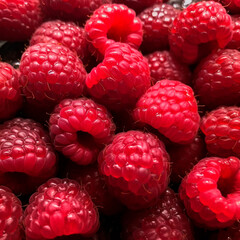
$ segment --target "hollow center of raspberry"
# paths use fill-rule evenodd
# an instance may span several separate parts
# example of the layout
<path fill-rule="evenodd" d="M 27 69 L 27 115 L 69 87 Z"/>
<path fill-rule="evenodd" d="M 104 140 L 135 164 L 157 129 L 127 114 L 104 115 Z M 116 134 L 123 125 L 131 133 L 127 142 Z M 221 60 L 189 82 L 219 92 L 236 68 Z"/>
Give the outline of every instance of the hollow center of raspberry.
<path fill-rule="evenodd" d="M 85 146 L 87 146 L 91 147 L 95 142 L 94 137 L 90 134 L 87 132 L 82 131 L 78 131 L 77 134 L 78 138 L 78 142 L 79 142 Z"/>
<path fill-rule="evenodd" d="M 107 34 L 107 38 L 110 39 L 111 39 L 117 42 L 125 42 L 126 37 L 128 34 L 128 32 L 127 32 L 125 27 L 121 24 L 118 23 L 113 25 L 112 26 L 108 31 Z"/>

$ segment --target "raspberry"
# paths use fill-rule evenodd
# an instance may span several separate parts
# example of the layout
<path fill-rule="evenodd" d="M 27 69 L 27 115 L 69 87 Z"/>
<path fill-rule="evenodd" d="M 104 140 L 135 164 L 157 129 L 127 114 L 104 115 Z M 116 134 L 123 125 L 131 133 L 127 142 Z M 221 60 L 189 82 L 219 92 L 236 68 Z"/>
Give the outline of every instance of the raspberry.
<path fill-rule="evenodd" d="M 104 4 L 110 3 L 113 1 L 111 0 L 93 0 L 89 1 L 79 0 L 40 0 L 40 3 L 44 13 L 49 17 L 53 19 L 60 19 L 70 21 L 79 22 L 80 24 L 84 24 L 85 22 L 93 12 L 95 10 Z"/>
<path fill-rule="evenodd" d="M 31 0 L 27 1 L 23 0 L 1 0 L 0 5 L 0 40 L 13 41 L 24 41 L 29 39 L 37 27 L 41 24 L 42 20 L 42 15 L 41 11 L 39 7 L 39 0 Z"/>
<path fill-rule="evenodd" d="M 188 86 L 178 81 L 168 80 L 161 80 L 147 90 L 145 94 L 139 99 L 133 112 L 133 116 L 137 122 L 138 121 L 148 124 L 159 131 L 162 134 L 173 142 L 184 144 L 186 144 L 194 140 L 197 133 L 199 127 L 200 117 L 198 113 L 198 109 L 196 100 L 194 96 L 193 90 Z"/>
<path fill-rule="evenodd" d="M 231 49 L 224 49 L 211 54 L 201 62 L 195 70 L 194 77 L 194 88 L 195 92 L 199 97 L 200 103 L 206 106 L 207 109 L 213 109 L 221 105 L 234 105 L 240 103 L 240 83 L 239 78 L 240 70 L 240 66 L 238 62 L 240 61 L 240 55 L 239 51 Z"/>
<path fill-rule="evenodd" d="M 109 109 L 116 110 L 121 110 L 126 108 L 130 108 L 134 106 L 138 99 L 151 85 L 150 80 L 150 73 L 147 61 L 140 52 L 132 48 L 128 44 L 120 43 L 113 44 L 106 50 L 103 62 L 99 64 L 95 69 L 94 67 L 88 76 L 87 75 L 86 83 L 88 90 L 90 94 L 94 99 L 102 104 L 106 105 Z"/>
<path fill-rule="evenodd" d="M 180 201 L 176 194 L 169 187 L 157 201 L 156 205 L 150 208 L 137 212 L 130 211 L 125 214 L 123 219 L 124 239 L 127 240 L 153 239 L 170 240 L 194 240 L 193 233 L 191 227 L 190 222 L 185 214 Z"/>
<path fill-rule="evenodd" d="M 203 56 L 208 55 L 211 50 L 217 47 L 224 48 L 232 38 L 233 28 L 231 17 L 226 12 L 226 11 L 222 5 L 216 2 L 210 1 L 204 1 L 191 4 L 179 14 L 177 18 L 173 21 L 172 26 L 170 31 L 169 40 L 171 49 L 176 56 L 180 58 L 184 62 L 190 64 L 195 63 Z"/>
<path fill-rule="evenodd" d="M 147 57 L 151 75 L 152 82 L 154 85 L 157 81 L 165 79 L 177 80 L 185 84 L 190 84 L 191 74 L 191 73 L 187 65 L 177 60 L 174 55 L 167 51 L 157 51 L 153 53 L 145 57 Z"/>
<path fill-rule="evenodd" d="M 175 18 L 180 12 L 180 11 L 168 4 L 158 4 L 146 9 L 138 15 L 138 16 L 142 22 L 143 28 L 143 40 L 141 46 L 141 50 L 145 53 L 149 53 L 154 51 L 168 49 L 169 47 L 168 34 L 169 36 L 169 28 L 171 27 L 172 23 Z"/>
<path fill-rule="evenodd" d="M 77 55 L 64 46 L 50 43 L 39 43 L 28 48 L 24 53 L 21 59 L 20 66 L 21 75 L 20 78 L 20 82 L 22 86 L 24 95 L 26 96 L 28 102 L 32 105 L 38 104 L 43 106 L 47 109 L 51 109 L 63 99 L 65 98 L 72 97 L 72 98 L 81 96 L 86 76 L 86 71 L 83 66 L 81 61 L 77 56 Z"/>
<path fill-rule="evenodd" d="M 210 153 L 215 155 L 221 157 L 235 156 L 240 157 L 240 131 L 239 127 L 240 121 L 240 107 L 229 106 L 231 107 L 221 107 L 208 113 L 202 120 L 201 127 L 200 125 L 202 131 L 205 135 L 205 140 L 207 148 Z"/>
<path fill-rule="evenodd" d="M 210 158 L 205 158 L 195 165 L 191 172 L 184 178 L 180 186 L 179 191 L 180 197 L 184 202 L 185 207 L 190 218 L 199 226 L 211 229 L 220 228 L 224 228 L 232 225 L 235 221 L 240 219 L 239 199 L 240 165 L 240 160 L 235 157 L 222 158 L 214 157 L 208 157 Z"/>
<path fill-rule="evenodd" d="M 8 63 L 0 62 L 0 120 L 10 119 L 10 118 L 14 116 L 17 111 L 21 108 L 22 104 L 22 100 L 19 83 L 19 76 L 16 70 L 10 65 Z"/>
<path fill-rule="evenodd" d="M 107 186 L 103 177 L 99 172 L 96 164 L 83 167 L 75 164 L 72 162 L 70 162 L 67 167 L 67 172 L 66 174 L 68 178 L 76 180 L 88 193 L 91 196 L 92 200 L 101 212 L 107 215 L 112 215 L 117 213 L 121 211 L 122 210 L 122 206 L 118 201 L 118 200 L 113 197 L 108 190 Z"/>
<path fill-rule="evenodd" d="M 38 27 L 32 36 L 30 43 L 30 45 L 34 45 L 38 43 L 45 43 L 62 44 L 62 45 L 67 47 L 71 50 L 77 53 L 81 60 L 88 58 L 87 54 L 89 53 L 86 50 L 88 45 L 87 43 L 86 34 L 84 28 L 79 27 L 75 23 L 71 22 L 64 22 L 59 20 L 56 20 L 52 21 L 45 22 L 39 27 Z"/>
<path fill-rule="evenodd" d="M 2 240 L 21 240 L 23 239 L 21 235 L 21 226 L 20 224 L 22 216 L 22 205 L 20 201 L 11 191 L 11 190 L 3 186 L 0 186 L 0 199 L 1 207 L 0 211 L 1 217 L 0 232 L 0 236 Z"/>
<path fill-rule="evenodd" d="M 237 222 L 232 226 L 230 227 L 225 229 L 221 229 L 217 234 L 218 235 L 213 237 L 215 237 L 216 240 L 236 240 L 240 239 L 240 226 L 238 222 Z M 214 238 L 212 239 L 213 240 L 214 240 Z"/>
<path fill-rule="evenodd" d="M 164 145 L 155 135 L 138 131 L 130 131 L 117 134 L 114 138 L 112 143 L 105 147 L 105 148 L 99 155 L 98 159 L 100 171 L 105 177 L 111 191 L 116 197 L 118 199 L 129 208 L 134 210 L 148 207 L 154 204 L 158 198 L 165 190 L 168 184 L 170 172 L 169 158 Z"/>
<path fill-rule="evenodd" d="M 206 148 L 204 142 L 204 141 L 200 136 L 196 136 L 193 141 L 192 143 L 185 145 L 181 145 L 173 144 L 168 148 L 167 149 L 172 163 L 171 180 L 172 182 L 176 184 L 180 184 L 182 179 L 190 171 L 197 162 L 206 156 Z"/>
<path fill-rule="evenodd" d="M 80 186 L 75 180 L 53 178 L 38 188 L 37 192 L 30 197 L 29 204 L 24 213 L 24 222 L 26 236 L 30 239 L 52 239 L 61 236 L 66 236 L 76 234 L 93 234 L 98 230 L 99 224 L 99 219 L 97 210 L 90 197 Z M 79 239 L 79 237 L 74 239 Z"/>
<path fill-rule="evenodd" d="M 239 14 L 240 12 L 240 4 L 239 0 L 214 0 L 218 2 L 219 2 L 232 14 Z"/>
<path fill-rule="evenodd" d="M 56 150 L 61 151 L 62 153 L 73 161 L 81 165 L 86 165 L 95 161 L 100 150 L 103 146 L 111 141 L 115 130 L 115 125 L 111 119 L 111 115 L 107 112 L 106 108 L 94 102 L 93 100 L 85 98 L 74 99 L 76 100 L 66 99 L 62 101 L 57 105 L 49 120 L 49 131 Z"/>
<path fill-rule="evenodd" d="M 226 48 L 235 49 L 240 49 L 240 16 L 231 16 L 233 24 L 233 36 L 231 41 L 227 44 Z"/>
<path fill-rule="evenodd" d="M 16 193 L 24 193 L 22 194 L 30 193 L 39 185 L 55 174 L 56 168 L 56 157 L 51 144 L 49 136 L 41 126 L 41 125 L 29 119 L 16 118 L 6 122 L 0 126 L 0 184 L 7 186 L 12 189 Z"/>
<path fill-rule="evenodd" d="M 137 49 L 140 45 L 142 41 L 142 34 L 143 36 L 141 20 L 137 18 L 135 12 L 131 9 L 124 5 L 118 4 L 105 4 L 95 11 L 91 18 L 86 22 L 85 29 L 87 33 L 89 39 L 92 43 L 94 47 L 100 52 L 100 54 L 104 55 L 107 48 L 111 45 L 116 42 L 123 42 L 128 44 L 132 47 Z"/>

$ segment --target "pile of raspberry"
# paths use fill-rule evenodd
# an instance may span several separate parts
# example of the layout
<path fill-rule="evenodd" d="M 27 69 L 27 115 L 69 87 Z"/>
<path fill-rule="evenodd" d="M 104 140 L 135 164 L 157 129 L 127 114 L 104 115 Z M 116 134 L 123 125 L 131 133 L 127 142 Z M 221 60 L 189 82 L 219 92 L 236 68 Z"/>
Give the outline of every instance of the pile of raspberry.
<path fill-rule="evenodd" d="M 240 5 L 238 0 L 193 1 L 169 0 L 28 0 L 0 0 L 0 240 L 204 240 L 240 240 L 240 39 Z"/>

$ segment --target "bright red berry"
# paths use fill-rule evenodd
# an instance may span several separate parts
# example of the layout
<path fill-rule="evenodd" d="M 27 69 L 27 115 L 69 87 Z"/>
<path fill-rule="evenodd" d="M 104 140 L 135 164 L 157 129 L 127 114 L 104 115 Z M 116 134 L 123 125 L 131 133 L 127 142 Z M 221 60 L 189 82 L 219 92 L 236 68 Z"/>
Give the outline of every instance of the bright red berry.
<path fill-rule="evenodd" d="M 235 49 L 240 49 L 240 16 L 231 16 L 233 24 L 233 36 L 231 41 L 227 44 L 226 48 Z M 239 12 L 240 14 L 240 11 Z"/>
<path fill-rule="evenodd" d="M 230 13 L 231 14 L 239 14 L 240 12 L 240 4 L 239 0 L 214 0 L 221 3 Z"/>
<path fill-rule="evenodd" d="M 39 6 L 39 0 L 27 0 L 29 1 L 21 0 L 1 0 L 0 3 L 0 40 L 13 41 L 24 41 L 29 39 L 37 27 L 41 24 L 42 20 L 42 15 L 41 10 Z"/>
<path fill-rule="evenodd" d="M 62 153 L 73 161 L 81 165 L 87 165 L 96 161 L 99 152 L 103 146 L 111 141 L 113 137 L 115 129 L 115 125 L 112 121 L 111 117 L 106 108 L 94 102 L 93 100 L 85 98 L 80 98 L 75 100 L 67 99 L 61 101 L 59 105 L 56 106 L 54 112 L 51 114 L 49 122 L 49 129 L 52 140 L 56 150 L 61 151 Z"/>
<path fill-rule="evenodd" d="M 130 211 L 125 214 L 123 220 L 123 235 L 125 240 L 155 239 L 168 240 L 194 240 L 193 233 L 190 222 L 185 213 L 177 194 L 172 191 L 169 187 L 159 198 L 157 202 L 153 207 L 136 212 L 137 211 Z"/>
<path fill-rule="evenodd" d="M 189 217 L 199 226 L 211 229 L 224 228 L 232 225 L 236 221 L 240 219 L 240 212 L 239 201 L 240 195 L 239 191 L 240 179 L 240 160 L 235 157 L 222 158 L 214 157 L 208 157 L 210 158 L 205 158 L 195 165 L 191 172 L 184 178 L 180 186 L 179 191 L 180 197 L 183 201 Z"/>
<path fill-rule="evenodd" d="M 199 64 L 195 70 L 193 79 L 195 92 L 198 96 L 200 103 L 206 106 L 207 109 L 213 109 L 219 106 L 224 105 L 234 105 L 240 103 L 240 83 L 239 79 L 240 71 L 240 54 L 238 50 L 232 49 L 225 49 L 214 52 L 207 57 Z"/>
<path fill-rule="evenodd" d="M 135 49 L 131 48 L 128 44 L 120 43 L 113 44 L 106 50 L 103 62 L 93 69 L 87 77 L 86 82 L 87 87 L 90 94 L 94 99 L 107 107 L 112 110 L 122 110 L 126 108 L 130 108 L 134 106 L 138 99 L 150 86 L 150 73 L 147 60 L 143 56 L 140 52 Z"/>
<path fill-rule="evenodd" d="M 59 20 L 56 20 L 52 21 L 45 22 L 40 26 L 39 26 L 33 34 L 30 41 L 30 45 L 34 45 L 38 43 L 47 43 L 60 44 L 67 47 L 71 50 L 77 53 L 77 54 L 82 61 L 83 61 L 88 58 L 90 58 L 86 55 L 89 54 L 87 50 L 88 46 L 88 43 L 86 38 L 86 34 L 84 28 L 78 27 L 75 23 L 71 22 L 64 22 Z"/>
<path fill-rule="evenodd" d="M 0 184 L 7 186 L 16 193 L 30 193 L 38 186 L 54 175 L 56 170 L 56 156 L 50 142 L 50 138 L 41 125 L 29 119 L 16 118 L 6 122 L 0 126 Z"/>
<path fill-rule="evenodd" d="M 81 96 L 85 82 L 86 76 L 87 74 L 80 59 L 79 59 L 77 55 L 66 47 L 62 45 L 50 43 L 38 43 L 38 44 L 31 46 L 23 53 L 20 64 L 20 72 L 21 70 L 20 82 L 23 89 L 23 92 L 28 102 L 32 105 L 38 104 L 43 106 L 47 109 L 50 109 L 63 99 L 70 97 L 72 98 Z"/>
<path fill-rule="evenodd" d="M 178 57 L 184 62 L 190 64 L 195 63 L 203 56 L 208 55 L 211 50 L 217 48 L 217 47 L 224 48 L 232 38 L 232 31 L 233 27 L 231 17 L 227 13 L 223 6 L 219 3 L 211 1 L 204 1 L 191 4 L 179 14 L 177 18 L 173 22 L 170 32 L 169 39 L 171 50 Z"/>
<path fill-rule="evenodd" d="M 107 48 L 111 45 L 116 42 L 121 42 L 129 44 L 132 47 L 137 49 L 140 45 L 142 41 L 142 37 L 143 33 L 142 28 L 142 24 L 139 18 L 137 18 L 135 12 L 131 9 L 124 5 L 118 4 L 105 4 L 96 10 L 89 20 L 86 22 L 85 29 L 87 33 L 89 40 L 93 45 L 96 50 L 94 51 L 100 52 L 100 54 L 104 55 Z"/>
<path fill-rule="evenodd" d="M 145 53 L 150 53 L 154 51 L 160 50 L 164 50 L 169 48 L 169 42 L 168 38 L 169 32 L 169 28 L 171 27 L 172 23 L 175 18 L 181 12 L 168 4 L 158 4 L 153 6 L 146 9 L 138 15 L 138 16 L 142 22 L 143 28 L 143 40 L 141 46 L 141 50 Z"/>
<path fill-rule="evenodd" d="M 0 62 L 0 121 L 3 120 L 9 119 L 15 115 L 17 111 L 21 108 L 22 104 L 22 98 L 20 88 L 19 79 L 19 75 L 17 71 L 10 64 L 2 62 Z"/>
<path fill-rule="evenodd" d="M 93 234 L 98 230 L 99 224 L 99 219 L 97 210 L 90 197 L 80 186 L 75 180 L 53 178 L 38 188 L 37 192 L 30 197 L 29 204 L 24 213 L 24 226 L 27 239 L 53 239 L 59 236 L 67 236 L 77 234 L 89 235 Z M 79 239 L 81 236 L 76 235 L 75 239 Z"/>
<path fill-rule="evenodd" d="M 158 198 L 165 190 L 168 184 L 170 171 L 169 157 L 165 149 L 164 145 L 155 135 L 138 131 L 129 131 L 117 134 L 114 138 L 112 143 L 105 147 L 105 148 L 99 155 L 98 159 L 100 171 L 105 177 L 111 191 L 116 197 L 118 199 L 129 208 L 134 210 L 148 207 L 154 204 Z"/>
<path fill-rule="evenodd" d="M 0 216 L 0 238 L 3 240 L 22 240 L 21 227 L 21 222 L 23 213 L 22 210 L 22 206 L 21 202 L 11 191 L 11 190 L 6 187 L 2 186 L 0 186 Z"/>
<path fill-rule="evenodd" d="M 188 86 L 178 81 L 168 80 L 161 80 L 147 90 L 138 101 L 135 108 L 133 112 L 134 119 L 141 123 L 145 123 L 158 130 L 162 134 L 173 142 L 184 144 L 191 142 L 195 137 L 197 133 L 199 126 L 200 121 L 200 117 L 198 113 L 198 108 L 196 100 L 194 96 L 193 90 Z"/>
<path fill-rule="evenodd" d="M 191 73 L 190 70 L 187 65 L 178 60 L 174 55 L 167 51 L 157 51 L 146 56 L 147 58 L 150 70 L 151 78 L 153 86 L 157 81 L 165 79 L 177 80 L 185 84 L 190 84 L 191 77 Z"/>

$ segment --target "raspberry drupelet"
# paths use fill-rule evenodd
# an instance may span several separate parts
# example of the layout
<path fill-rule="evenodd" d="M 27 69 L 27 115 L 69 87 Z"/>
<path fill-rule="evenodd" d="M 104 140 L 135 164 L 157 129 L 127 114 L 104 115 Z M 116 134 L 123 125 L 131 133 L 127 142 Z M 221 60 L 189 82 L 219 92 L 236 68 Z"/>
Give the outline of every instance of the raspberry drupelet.
<path fill-rule="evenodd" d="M 87 165 L 96 161 L 98 153 L 104 146 L 104 144 L 108 144 L 112 140 L 116 126 L 112 121 L 112 117 L 105 107 L 95 103 L 93 100 L 85 98 L 73 99 L 66 99 L 60 102 L 60 104 L 56 106 L 50 117 L 49 126 L 50 135 L 56 150 L 61 152 L 73 161 L 80 165 Z"/>
<path fill-rule="evenodd" d="M 239 14 L 240 12 L 240 4 L 239 0 L 214 0 L 221 3 L 228 11 L 229 12 L 231 13 L 229 14 Z"/>
<path fill-rule="evenodd" d="M 0 184 L 7 186 L 14 192 L 18 194 L 20 193 L 25 194 L 31 193 L 33 191 L 41 184 L 51 177 L 53 177 L 56 171 L 56 165 L 57 161 L 55 153 L 50 142 L 50 138 L 47 133 L 40 124 L 32 120 L 28 119 L 17 118 L 6 122 L 0 126 Z"/>
<path fill-rule="evenodd" d="M 21 108 L 22 104 L 22 98 L 20 88 L 19 79 L 19 75 L 17 71 L 10 64 L 2 62 L 0 62 L 0 121 L 9 119 L 15 115 L 17 111 Z"/>
<path fill-rule="evenodd" d="M 170 169 L 169 157 L 165 149 L 164 145 L 155 135 L 138 131 L 130 131 L 116 134 L 111 144 L 108 145 L 99 155 L 98 160 L 100 172 L 104 175 L 110 190 L 115 196 L 119 200 L 129 208 L 135 210 L 145 208 L 155 204 L 159 196 L 165 191 L 169 181 Z"/>
<path fill-rule="evenodd" d="M 27 0 L 29 1 L 21 0 L 1 0 L 0 5 L 0 40 L 11 41 L 24 41 L 29 39 L 37 27 L 42 23 L 43 19 L 42 13 L 39 4 L 39 0 Z"/>
<path fill-rule="evenodd" d="M 157 203 L 153 207 L 136 212 L 137 211 L 130 211 L 125 214 L 123 218 L 123 234 L 124 240 L 156 239 L 167 240 L 194 240 L 193 234 L 193 230 L 189 220 L 185 213 L 180 200 L 175 192 L 169 188 L 159 197 Z"/>
<path fill-rule="evenodd" d="M 140 48 L 145 54 L 160 50 L 164 50 L 169 48 L 169 42 L 168 37 L 169 33 L 169 29 L 171 26 L 173 21 L 177 15 L 181 12 L 168 4 L 158 4 L 153 6 L 146 9 L 138 15 L 138 16 L 142 22 L 143 28 L 143 40 Z"/>
<path fill-rule="evenodd" d="M 240 214 L 239 199 L 240 195 L 239 191 L 240 177 L 240 160 L 235 157 L 222 158 L 214 157 L 208 157 L 210 158 L 205 158 L 198 162 L 187 176 L 183 180 L 180 186 L 179 191 L 180 197 L 184 203 L 188 215 L 198 226 L 213 229 L 229 227 L 234 224 L 234 222 L 240 219 Z"/>
<path fill-rule="evenodd" d="M 29 200 L 29 204 L 24 213 L 24 218 L 23 222 L 27 239 L 54 239 L 55 237 L 77 235 L 75 239 L 80 239 L 82 235 L 93 235 L 98 230 L 99 224 L 99 219 L 98 212 L 89 195 L 80 186 L 75 180 L 54 178 L 49 180 L 38 188 L 37 192 L 32 195 Z"/>
<path fill-rule="evenodd" d="M 231 16 L 233 24 L 233 36 L 231 41 L 227 44 L 226 48 L 235 49 L 240 49 L 240 16 L 238 15 L 236 16 Z M 240 14 L 240 11 L 239 12 Z"/>
<path fill-rule="evenodd" d="M 174 54 L 184 62 L 190 64 L 196 63 L 201 57 L 208 55 L 210 51 L 217 48 L 224 48 L 232 38 L 233 31 L 233 26 L 231 18 L 227 13 L 223 6 L 219 3 L 211 1 L 203 1 L 201 2 L 193 3 L 183 10 L 173 22 L 170 32 L 169 39 L 171 50 Z"/>
<path fill-rule="evenodd" d="M 117 111 L 133 107 L 141 95 L 149 88 L 151 84 L 150 79 L 150 73 L 147 60 L 141 53 L 127 44 L 123 43 L 114 43 L 106 50 L 103 62 L 96 67 L 92 69 L 86 80 L 86 85 L 88 89 L 89 94 L 98 102 L 104 105 L 109 109 Z"/>
<path fill-rule="evenodd" d="M 21 201 L 11 192 L 11 190 L 4 186 L 0 186 L 0 201 L 1 205 L 0 210 L 1 216 L 0 223 L 0 238 L 3 240 L 21 240 L 23 239 L 21 226 L 22 216 L 23 214 Z"/>
<path fill-rule="evenodd" d="M 196 100 L 194 96 L 193 90 L 188 86 L 178 81 L 168 80 L 165 79 L 157 82 L 154 86 L 150 87 L 142 96 L 138 101 L 134 110 L 133 111 L 133 116 L 136 121 L 140 123 L 147 124 L 156 129 L 162 134 L 173 142 L 183 144 L 187 144 L 193 141 L 197 134 L 199 127 L 200 121 L 200 117 L 198 113 L 198 108 Z"/>
<path fill-rule="evenodd" d="M 138 49 L 138 48 L 142 42 L 142 37 L 143 33 L 142 28 L 142 24 L 139 18 L 138 18 L 133 10 L 124 5 L 118 4 L 105 4 L 96 10 L 89 20 L 86 22 L 85 29 L 87 33 L 88 38 L 94 47 L 92 50 L 95 54 L 100 55 L 104 55 L 107 48 L 116 42 L 123 42 L 128 44 L 132 47 Z"/>

